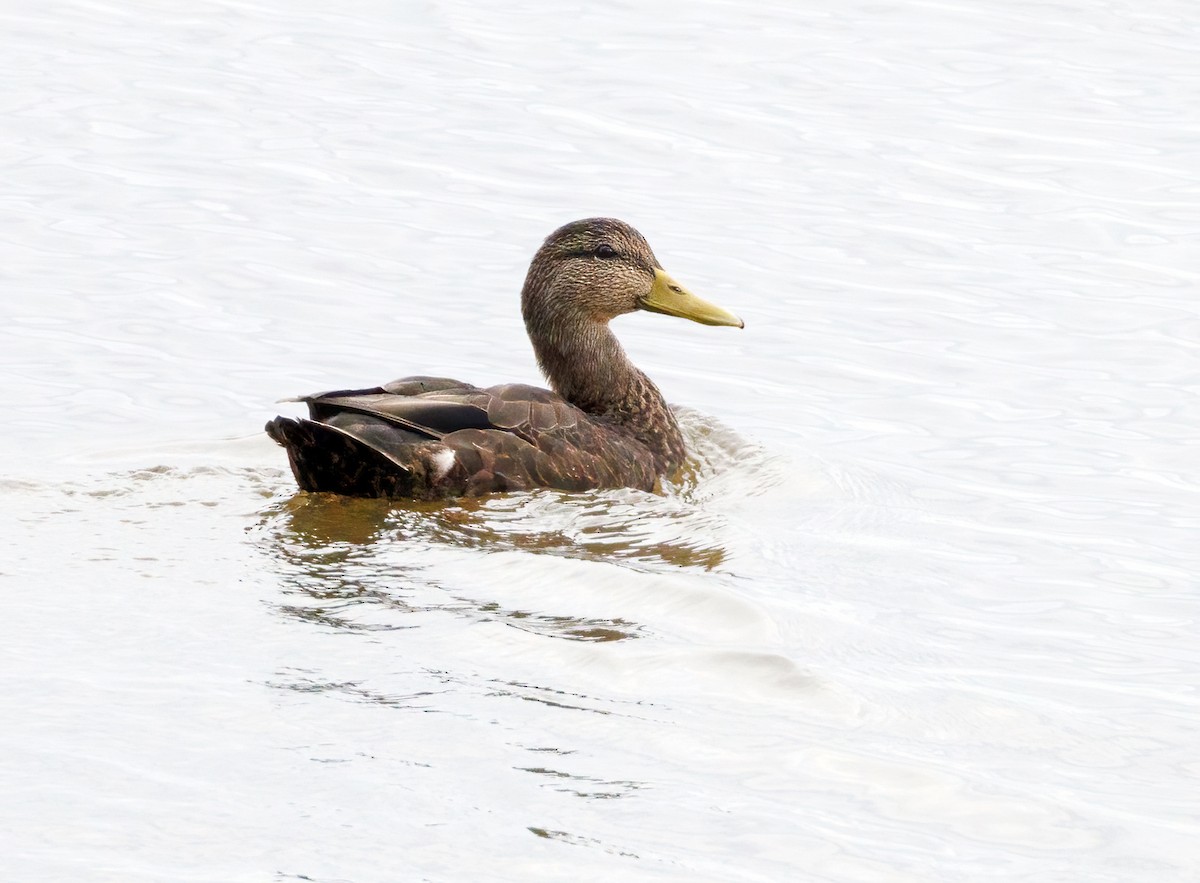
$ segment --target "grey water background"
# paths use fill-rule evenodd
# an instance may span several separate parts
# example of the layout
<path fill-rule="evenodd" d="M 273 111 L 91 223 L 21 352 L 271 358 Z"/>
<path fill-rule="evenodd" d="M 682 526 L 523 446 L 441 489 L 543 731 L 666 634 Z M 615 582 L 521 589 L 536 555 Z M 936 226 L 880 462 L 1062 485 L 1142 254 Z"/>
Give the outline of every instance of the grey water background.
<path fill-rule="evenodd" d="M 1190 2 L 911 2 L 507 4 L 376 2 L 23 3 L 0 2 L 0 381 L 5 409 L 0 444 L 0 862 L 9 881 L 223 881 L 295 880 L 1190 881 L 1200 878 L 1198 351 L 1200 347 L 1200 28 Z M 532 250 L 560 222 L 601 213 L 638 225 L 672 275 L 747 320 L 742 333 L 641 314 L 614 323 L 631 356 L 682 407 L 695 473 L 663 495 L 539 493 L 432 507 L 295 496 L 283 455 L 259 430 L 286 395 L 432 372 L 484 383 L 539 380 L 519 319 L 517 293 Z"/>

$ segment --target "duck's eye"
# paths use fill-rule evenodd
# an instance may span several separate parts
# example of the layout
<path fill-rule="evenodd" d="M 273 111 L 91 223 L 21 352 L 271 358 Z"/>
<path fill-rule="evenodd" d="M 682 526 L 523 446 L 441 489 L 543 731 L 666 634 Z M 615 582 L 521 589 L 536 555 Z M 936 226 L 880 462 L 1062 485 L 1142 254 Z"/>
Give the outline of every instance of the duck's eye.
<path fill-rule="evenodd" d="M 596 257 L 604 259 L 611 259 L 617 257 L 617 252 L 613 247 L 607 244 L 601 244 L 596 248 L 594 253 Z"/>

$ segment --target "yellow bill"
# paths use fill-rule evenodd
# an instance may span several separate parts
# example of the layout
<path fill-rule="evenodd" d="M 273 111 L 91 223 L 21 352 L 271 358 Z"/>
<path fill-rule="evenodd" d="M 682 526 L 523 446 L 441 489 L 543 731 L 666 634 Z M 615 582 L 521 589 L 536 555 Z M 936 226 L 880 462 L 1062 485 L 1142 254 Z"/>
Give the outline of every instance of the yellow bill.
<path fill-rule="evenodd" d="M 653 285 L 649 294 L 642 301 L 642 308 L 651 311 L 692 320 L 699 323 L 712 326 L 729 326 L 744 328 L 744 322 L 733 314 L 696 296 L 678 283 L 660 268 L 654 270 L 655 277 Z"/>

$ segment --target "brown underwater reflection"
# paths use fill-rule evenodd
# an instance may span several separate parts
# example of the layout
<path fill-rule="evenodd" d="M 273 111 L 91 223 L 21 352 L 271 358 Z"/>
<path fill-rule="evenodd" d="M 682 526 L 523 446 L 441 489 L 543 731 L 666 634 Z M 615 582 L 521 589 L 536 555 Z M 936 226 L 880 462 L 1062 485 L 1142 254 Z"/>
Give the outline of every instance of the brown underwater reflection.
<path fill-rule="evenodd" d="M 268 508 L 263 522 L 279 540 L 289 540 L 290 554 L 316 555 L 332 561 L 350 559 L 365 546 L 385 538 L 421 546 L 426 544 L 489 551 L 514 550 L 652 567 L 658 565 L 712 570 L 724 562 L 727 552 L 710 538 L 693 534 L 705 519 L 679 500 L 623 490 L 580 494 L 545 491 L 443 502 L 361 499 L 325 494 L 298 493 Z"/>
<path fill-rule="evenodd" d="M 488 581 L 513 578 L 511 561 L 502 573 L 485 558 L 479 557 L 469 599 L 458 587 L 444 582 L 436 553 L 449 551 L 457 559 L 464 550 L 513 549 L 550 554 L 573 554 L 561 530 L 507 531 L 490 523 L 488 507 L 479 502 L 442 504 L 356 499 L 320 494 L 297 494 L 270 507 L 262 523 L 274 558 L 282 567 L 282 585 L 293 600 L 279 604 L 279 612 L 302 621 L 349 631 L 372 631 L 414 627 L 424 621 L 420 615 L 446 611 L 477 621 L 499 621 L 524 631 L 576 641 L 608 642 L 637 636 L 638 625 L 625 620 L 577 616 L 569 613 L 508 609 L 486 597 Z M 515 578 L 539 579 L 538 568 L 532 563 Z"/>

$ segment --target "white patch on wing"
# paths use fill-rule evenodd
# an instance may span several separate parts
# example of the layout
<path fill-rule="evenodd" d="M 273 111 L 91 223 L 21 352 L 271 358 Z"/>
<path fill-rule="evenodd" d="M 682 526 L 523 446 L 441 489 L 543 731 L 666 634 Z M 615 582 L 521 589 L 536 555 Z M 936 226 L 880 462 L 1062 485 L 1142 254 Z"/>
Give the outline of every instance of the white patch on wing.
<path fill-rule="evenodd" d="M 443 448 L 434 455 L 434 462 L 437 470 L 436 479 L 442 479 L 451 469 L 455 465 L 456 459 L 454 451 L 448 448 Z"/>

